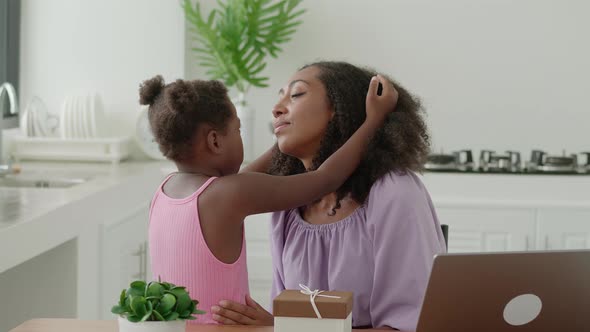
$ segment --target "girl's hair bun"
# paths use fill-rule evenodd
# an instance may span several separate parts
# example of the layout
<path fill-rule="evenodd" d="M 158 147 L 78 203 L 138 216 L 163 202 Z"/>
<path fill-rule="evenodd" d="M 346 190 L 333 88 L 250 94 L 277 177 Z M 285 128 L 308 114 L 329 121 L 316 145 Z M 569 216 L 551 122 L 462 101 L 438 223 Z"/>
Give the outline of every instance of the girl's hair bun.
<path fill-rule="evenodd" d="M 171 84 L 166 93 L 168 103 L 174 111 L 181 113 L 185 111 L 189 110 L 198 103 L 200 97 L 198 92 L 194 85 L 189 81 L 185 81 L 180 79 Z"/>
<path fill-rule="evenodd" d="M 140 86 L 139 95 L 140 93 L 140 105 L 153 105 L 156 99 L 161 93 L 165 86 L 163 77 L 160 75 L 156 76 L 143 82 Z"/>

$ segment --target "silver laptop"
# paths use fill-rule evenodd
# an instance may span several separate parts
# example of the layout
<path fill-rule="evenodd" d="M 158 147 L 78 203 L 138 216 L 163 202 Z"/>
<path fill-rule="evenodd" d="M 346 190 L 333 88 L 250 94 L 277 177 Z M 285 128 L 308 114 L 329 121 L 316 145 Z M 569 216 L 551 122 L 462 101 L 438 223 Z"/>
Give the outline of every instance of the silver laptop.
<path fill-rule="evenodd" d="M 435 257 L 416 332 L 468 332 L 482 331 L 499 332 L 564 331 L 573 332 L 590 331 L 590 249 L 570 251 L 508 252 L 496 253 L 442 254 Z"/>

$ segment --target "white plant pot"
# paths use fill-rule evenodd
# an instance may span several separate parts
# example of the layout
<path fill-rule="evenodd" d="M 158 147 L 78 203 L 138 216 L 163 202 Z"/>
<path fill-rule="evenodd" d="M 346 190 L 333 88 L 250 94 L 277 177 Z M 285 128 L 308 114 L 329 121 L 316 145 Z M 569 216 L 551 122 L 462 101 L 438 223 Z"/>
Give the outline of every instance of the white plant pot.
<path fill-rule="evenodd" d="M 129 321 L 125 318 L 119 316 L 118 321 L 119 328 L 119 332 L 184 332 L 186 328 L 186 320 L 162 321 L 149 321 L 134 323 Z"/>

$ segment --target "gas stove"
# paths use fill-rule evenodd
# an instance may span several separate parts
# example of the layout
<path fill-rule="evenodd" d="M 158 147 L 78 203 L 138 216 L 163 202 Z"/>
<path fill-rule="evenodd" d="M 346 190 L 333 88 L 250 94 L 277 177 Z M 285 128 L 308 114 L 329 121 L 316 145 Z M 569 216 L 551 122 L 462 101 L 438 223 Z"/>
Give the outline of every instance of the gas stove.
<path fill-rule="evenodd" d="M 538 150 L 532 150 L 529 161 L 522 161 L 520 152 L 514 151 L 507 151 L 500 153 L 490 150 L 484 150 L 480 151 L 478 163 L 476 164 L 471 150 L 462 150 L 449 153 L 430 154 L 427 161 L 424 166 L 427 171 L 438 172 L 490 173 L 517 174 L 559 174 L 582 175 L 590 175 L 590 152 L 583 152 L 576 154 L 567 154 L 564 152 L 560 155 L 551 155 L 544 151 Z"/>

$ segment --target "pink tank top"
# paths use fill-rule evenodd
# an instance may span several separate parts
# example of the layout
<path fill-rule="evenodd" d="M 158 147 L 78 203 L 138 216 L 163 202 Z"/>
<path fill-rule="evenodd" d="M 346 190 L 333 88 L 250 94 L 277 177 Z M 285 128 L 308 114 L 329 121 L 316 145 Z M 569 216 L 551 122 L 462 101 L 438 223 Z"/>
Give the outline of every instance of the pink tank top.
<path fill-rule="evenodd" d="M 150 210 L 149 233 L 149 246 L 152 272 L 154 281 L 160 279 L 167 282 L 186 287 L 191 298 L 199 301 L 197 308 L 208 313 L 204 315 L 196 315 L 197 319 L 187 322 L 199 324 L 217 324 L 212 318 L 210 310 L 212 305 L 217 305 L 220 300 L 230 300 L 245 304 L 245 297 L 249 292 L 245 240 L 243 235 L 241 254 L 233 264 L 227 264 L 218 260 L 209 249 L 204 239 L 201 229 L 197 204 L 199 196 L 216 178 L 210 178 L 194 193 L 186 198 L 178 199 L 169 198 L 163 191 L 163 185 L 175 174 L 171 174 L 162 183 L 153 198 Z"/>

